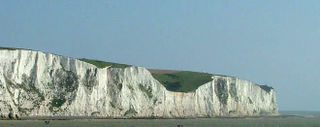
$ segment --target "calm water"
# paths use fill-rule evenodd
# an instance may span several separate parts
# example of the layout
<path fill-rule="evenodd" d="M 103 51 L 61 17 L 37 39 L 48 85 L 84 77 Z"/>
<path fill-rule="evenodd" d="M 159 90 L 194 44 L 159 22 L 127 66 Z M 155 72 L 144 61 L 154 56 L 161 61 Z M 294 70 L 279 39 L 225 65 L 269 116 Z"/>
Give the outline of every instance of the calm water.
<path fill-rule="evenodd" d="M 292 116 L 272 117 L 250 118 L 217 118 L 185 119 L 91 119 L 69 120 L 47 120 L 47 122 L 44 120 L 0 120 L 0 127 L 176 127 L 179 125 L 183 125 L 183 127 L 320 127 L 320 112 L 281 112 L 279 113 L 290 115 L 300 115 L 298 116 Z"/>

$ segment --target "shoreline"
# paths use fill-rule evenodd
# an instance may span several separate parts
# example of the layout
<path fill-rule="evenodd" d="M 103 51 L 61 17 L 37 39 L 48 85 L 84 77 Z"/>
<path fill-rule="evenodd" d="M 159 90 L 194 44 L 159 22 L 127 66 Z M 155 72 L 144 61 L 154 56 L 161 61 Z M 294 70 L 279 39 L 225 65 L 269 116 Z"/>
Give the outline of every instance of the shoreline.
<path fill-rule="evenodd" d="M 251 116 L 227 117 L 197 117 L 179 118 L 119 118 L 101 117 L 83 116 L 76 116 L 68 117 L 70 116 L 65 117 L 57 116 L 52 116 L 34 117 L 21 117 L 18 119 L 0 119 L 1 120 L 18 120 L 16 121 L 25 120 L 176 120 L 195 119 L 251 119 L 270 118 L 315 118 L 320 116 L 315 116 L 307 115 L 309 116 L 301 115 L 292 115 L 282 114 L 284 115 L 279 114 L 281 115 L 263 116 Z"/>

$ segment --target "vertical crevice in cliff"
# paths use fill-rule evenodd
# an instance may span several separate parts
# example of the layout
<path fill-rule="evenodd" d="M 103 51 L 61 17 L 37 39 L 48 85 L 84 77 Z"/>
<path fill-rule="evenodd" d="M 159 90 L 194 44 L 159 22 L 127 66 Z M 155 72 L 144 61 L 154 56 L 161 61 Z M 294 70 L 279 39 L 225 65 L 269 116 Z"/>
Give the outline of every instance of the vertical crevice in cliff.
<path fill-rule="evenodd" d="M 91 94 L 93 87 L 97 85 L 98 84 L 97 81 L 97 68 L 91 69 L 92 68 L 88 69 L 87 69 L 84 77 L 82 81 L 84 86 L 87 88 L 87 91 L 88 89 Z"/>
<path fill-rule="evenodd" d="M 227 105 L 228 94 L 227 81 L 223 79 L 220 79 L 220 78 L 216 80 L 215 87 L 215 89 L 216 87 L 215 92 L 219 100 L 222 105 Z"/>
<path fill-rule="evenodd" d="M 120 72 L 119 69 L 110 68 L 112 69 L 108 69 L 107 73 L 108 83 L 108 87 L 107 92 L 110 98 L 111 99 L 109 103 L 112 108 L 113 108 L 112 110 L 113 112 L 122 111 L 124 109 L 120 103 L 121 103 L 121 100 L 118 99 L 121 98 L 121 95 L 119 94 L 122 89 L 123 78 L 122 80 L 120 77 L 120 73 L 124 73 L 122 72 Z"/>
<path fill-rule="evenodd" d="M 232 98 L 237 102 L 239 102 L 239 98 L 237 92 L 237 88 L 235 82 L 231 82 L 233 83 L 230 83 L 229 87 L 229 91 L 231 98 Z"/>

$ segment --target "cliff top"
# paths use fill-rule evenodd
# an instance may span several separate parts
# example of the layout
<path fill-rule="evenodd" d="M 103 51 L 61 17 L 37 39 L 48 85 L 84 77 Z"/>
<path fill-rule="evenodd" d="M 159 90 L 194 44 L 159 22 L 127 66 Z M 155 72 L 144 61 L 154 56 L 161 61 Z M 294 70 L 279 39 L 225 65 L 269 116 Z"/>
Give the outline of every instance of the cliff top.
<path fill-rule="evenodd" d="M 166 89 L 170 91 L 181 92 L 190 92 L 195 90 L 202 85 L 208 82 L 212 81 L 212 76 L 217 76 L 232 77 L 230 76 L 222 75 L 205 73 L 203 72 L 181 71 L 175 70 L 166 70 L 152 69 L 148 69 L 154 78 L 157 80 L 166 87 Z M 104 68 L 108 66 L 110 66 L 114 68 L 124 68 L 132 66 L 133 65 L 122 64 L 97 60 L 88 59 L 84 58 L 82 58 L 78 60 L 92 64 L 99 68 Z M 0 50 L 32 50 L 30 49 L 16 48 L 0 47 Z M 257 85 L 259 86 L 263 89 L 268 92 L 273 88 L 266 85 Z"/>
<path fill-rule="evenodd" d="M 124 68 L 132 66 L 133 65 L 122 64 L 110 62 L 101 61 L 99 60 L 95 60 L 83 58 L 80 58 L 82 59 L 78 59 L 80 60 L 94 65 L 99 68 L 104 68 L 108 66 L 110 66 L 116 68 Z"/>

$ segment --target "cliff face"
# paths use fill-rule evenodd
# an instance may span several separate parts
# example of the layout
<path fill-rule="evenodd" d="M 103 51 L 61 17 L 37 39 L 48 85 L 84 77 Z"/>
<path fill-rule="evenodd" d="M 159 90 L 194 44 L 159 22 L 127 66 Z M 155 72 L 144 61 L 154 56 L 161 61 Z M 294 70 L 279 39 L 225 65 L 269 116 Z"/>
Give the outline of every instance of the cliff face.
<path fill-rule="evenodd" d="M 32 117 L 55 116 L 91 116 L 107 118 L 175 118 L 198 117 L 233 116 L 244 116 L 273 115 L 277 114 L 277 106 L 276 102 L 275 91 L 266 87 L 260 86 L 248 81 L 237 78 L 224 76 L 213 76 L 211 81 L 201 86 L 193 92 L 184 93 L 167 91 L 165 87 L 152 77 L 149 71 L 142 67 L 113 68 L 109 67 L 101 69 L 89 64 L 76 59 L 45 53 L 39 51 L 23 50 L 0 50 L 0 115 L 3 117 Z"/>

